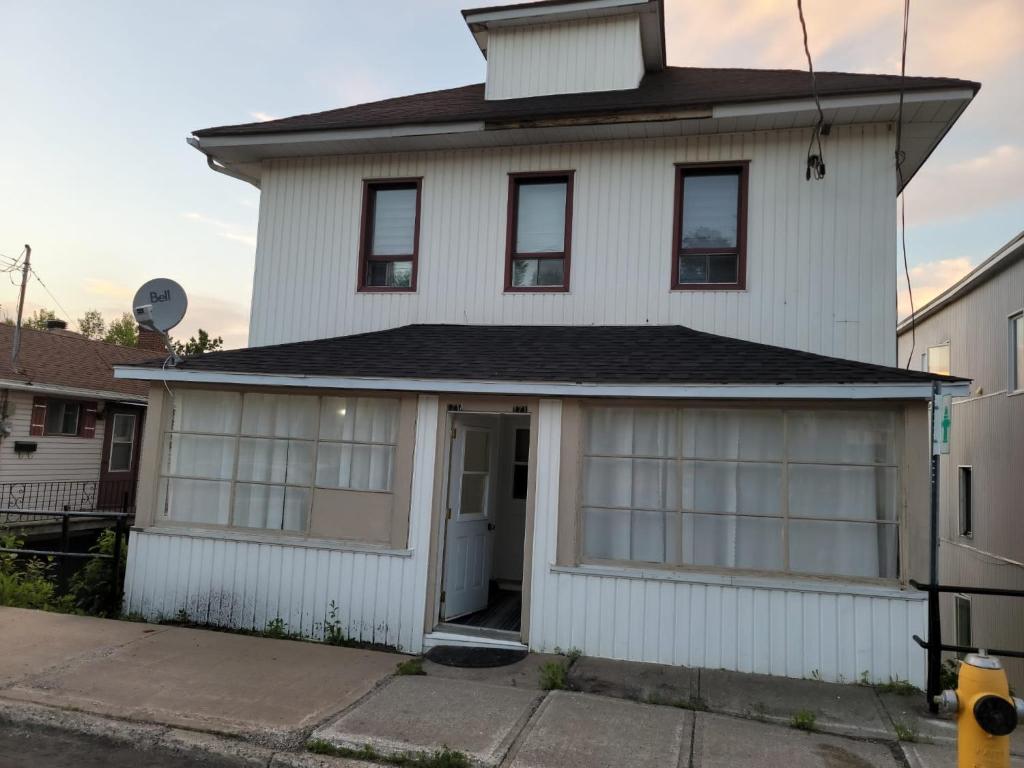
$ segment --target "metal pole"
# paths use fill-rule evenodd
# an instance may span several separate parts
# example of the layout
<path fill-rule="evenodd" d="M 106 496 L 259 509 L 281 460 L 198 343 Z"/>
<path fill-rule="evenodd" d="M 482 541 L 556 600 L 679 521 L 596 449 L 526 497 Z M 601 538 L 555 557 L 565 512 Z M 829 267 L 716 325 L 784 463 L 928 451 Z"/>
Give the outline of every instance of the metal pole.
<path fill-rule="evenodd" d="M 939 546 L 939 485 L 940 455 L 936 447 L 935 420 L 938 407 L 939 386 L 937 382 L 932 382 L 932 408 L 929 432 L 931 438 L 930 453 L 930 563 L 928 605 L 927 695 L 929 708 L 934 713 L 938 713 L 938 704 L 935 699 L 941 692 L 941 623 L 938 587 L 939 583 L 938 568 Z"/>
<path fill-rule="evenodd" d="M 115 525 L 115 536 L 113 552 L 111 587 L 111 604 L 110 609 L 111 615 L 115 616 L 120 613 L 121 586 L 120 581 L 120 565 L 123 527 L 124 517 L 117 517 Z M 122 513 L 127 510 L 129 494 L 125 493 L 123 498 Z"/>
<path fill-rule="evenodd" d="M 67 554 L 70 548 L 70 521 L 69 517 L 64 515 L 61 521 L 61 552 Z M 64 557 L 58 565 L 60 577 L 60 583 L 62 591 L 66 593 L 68 588 L 69 564 L 69 558 Z"/>
<path fill-rule="evenodd" d="M 17 314 L 17 318 L 13 334 L 11 353 L 11 366 L 14 371 L 18 370 L 17 364 L 20 348 L 22 322 L 25 296 L 30 267 L 31 247 L 27 243 L 25 246 L 25 260 L 22 272 L 22 279 L 18 304 Z"/>

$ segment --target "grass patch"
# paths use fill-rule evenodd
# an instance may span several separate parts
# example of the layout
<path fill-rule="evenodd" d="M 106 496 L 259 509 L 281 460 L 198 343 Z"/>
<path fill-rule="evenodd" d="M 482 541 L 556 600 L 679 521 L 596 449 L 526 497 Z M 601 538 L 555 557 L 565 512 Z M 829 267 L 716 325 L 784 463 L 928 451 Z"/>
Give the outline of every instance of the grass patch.
<path fill-rule="evenodd" d="M 903 723 L 898 721 L 893 722 L 894 727 L 898 740 L 902 742 L 917 742 L 919 737 L 917 729 L 911 726 L 908 726 Z"/>
<path fill-rule="evenodd" d="M 395 674 L 401 676 L 412 676 L 427 675 L 423 668 L 423 657 L 415 657 L 401 662 L 397 665 Z"/>
<path fill-rule="evenodd" d="M 816 717 L 815 713 L 809 710 L 803 709 L 794 713 L 791 722 L 791 727 L 800 730 L 811 732 L 816 731 Z"/>
<path fill-rule="evenodd" d="M 890 693 L 905 696 L 921 695 L 922 691 L 912 684 L 904 680 L 890 678 L 889 682 L 876 685 L 875 688 L 878 693 Z"/>
<path fill-rule="evenodd" d="M 560 661 L 545 662 L 539 669 L 540 678 L 539 683 L 541 689 L 547 691 L 565 689 L 567 684 L 567 674 L 568 668 L 566 664 Z"/>
<path fill-rule="evenodd" d="M 338 747 L 322 739 L 316 739 L 307 743 L 306 747 L 308 751 L 321 755 L 378 762 L 408 768 L 471 768 L 470 759 L 463 753 L 445 748 L 431 752 L 409 752 L 396 755 L 383 755 L 369 745 L 356 749 Z"/>

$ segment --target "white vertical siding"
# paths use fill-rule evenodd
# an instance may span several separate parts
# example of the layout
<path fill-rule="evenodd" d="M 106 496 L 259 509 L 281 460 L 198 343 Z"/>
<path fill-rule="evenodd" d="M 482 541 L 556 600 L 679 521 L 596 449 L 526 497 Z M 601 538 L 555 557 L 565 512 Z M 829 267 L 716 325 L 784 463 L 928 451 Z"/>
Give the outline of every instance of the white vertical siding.
<path fill-rule="evenodd" d="M 922 685 L 925 658 L 910 636 L 924 632 L 927 605 L 918 594 L 810 582 L 732 579 L 716 577 L 673 577 L 663 572 L 630 569 L 564 568 L 554 566 L 556 550 L 561 403 L 542 401 L 538 415 L 537 466 L 545 468 L 537 477 L 531 598 L 530 647 L 537 651 L 579 648 L 584 654 L 625 660 L 725 669 L 801 678 L 816 676 L 825 681 L 854 682 L 866 671 L 873 681 L 905 680 Z"/>
<path fill-rule="evenodd" d="M 8 394 L 8 406 L 12 431 L 10 436 L 0 441 L 0 483 L 20 482 L 69 481 L 99 481 L 104 439 L 105 421 L 97 418 L 95 436 L 91 438 L 71 436 L 31 436 L 30 431 L 33 396 L 30 392 L 10 390 Z M 13 445 L 16 440 L 37 443 L 37 452 L 20 456 L 15 453 Z"/>
<path fill-rule="evenodd" d="M 487 53 L 487 76 L 485 93 L 486 99 L 502 99 L 571 93 L 632 89 L 638 86 L 644 73 L 639 16 L 634 14 L 609 18 L 492 29 L 488 34 Z"/>
<path fill-rule="evenodd" d="M 421 651 L 422 643 L 438 400 L 433 397 L 421 397 L 418 408 L 408 551 L 399 552 L 309 547 L 281 542 L 251 541 L 194 533 L 136 530 L 131 533 L 123 610 L 153 620 L 176 617 L 183 610 L 191 621 L 220 626 L 261 630 L 278 618 L 292 631 L 314 638 L 323 638 L 325 622 L 336 620 L 345 636 L 363 642 L 379 643 L 413 652 Z"/>
<path fill-rule="evenodd" d="M 365 332 L 412 323 L 563 324 L 681 324 L 711 332 L 830 355 L 885 364 L 895 364 L 895 218 L 892 137 L 885 125 L 836 127 L 827 141 L 828 174 L 822 182 L 804 181 L 807 131 L 778 131 L 691 137 L 271 161 L 264 169 L 250 337 L 253 346 Z M 674 163 L 750 159 L 747 290 L 741 291 L 670 291 Z M 573 240 L 570 292 L 541 294 L 504 293 L 504 279 L 508 172 L 575 169 Z M 357 293 L 356 288 L 362 179 L 401 176 L 423 176 L 418 288 L 414 293 Z"/>

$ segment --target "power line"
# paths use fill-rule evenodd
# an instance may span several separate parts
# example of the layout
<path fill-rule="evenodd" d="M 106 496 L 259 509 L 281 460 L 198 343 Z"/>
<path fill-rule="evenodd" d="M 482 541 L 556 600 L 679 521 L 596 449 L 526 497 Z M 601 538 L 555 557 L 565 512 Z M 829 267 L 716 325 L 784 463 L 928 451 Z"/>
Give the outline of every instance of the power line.
<path fill-rule="evenodd" d="M 818 119 L 812 132 L 807 154 L 806 180 L 813 178 L 819 180 L 823 178 L 826 170 L 821 142 L 821 137 L 825 124 L 825 120 L 816 83 L 816 78 L 809 46 L 808 33 L 801 0 L 797 0 L 798 14 L 802 30 L 804 50 L 810 75 L 812 92 L 818 115 Z"/>
<path fill-rule="evenodd" d="M 900 85 L 896 127 L 895 163 L 899 187 L 900 201 L 900 236 L 903 264 L 910 308 L 911 345 L 906 364 L 907 370 L 911 367 L 916 345 L 916 321 L 906 245 L 905 199 L 903 167 L 905 160 L 905 152 L 902 147 L 902 135 L 906 69 L 906 63 L 909 20 L 910 0 L 904 0 L 903 29 L 902 33 Z"/>
<path fill-rule="evenodd" d="M 64 315 L 69 324 L 71 321 L 71 316 L 68 312 L 54 295 L 48 288 L 39 276 L 34 268 L 29 268 L 32 275 L 44 290 L 48 294 Z"/>

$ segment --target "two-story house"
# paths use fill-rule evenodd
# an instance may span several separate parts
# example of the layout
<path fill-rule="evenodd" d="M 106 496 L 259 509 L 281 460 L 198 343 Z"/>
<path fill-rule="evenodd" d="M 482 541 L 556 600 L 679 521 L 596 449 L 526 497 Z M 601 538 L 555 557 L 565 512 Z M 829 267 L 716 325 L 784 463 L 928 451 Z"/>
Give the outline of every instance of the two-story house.
<path fill-rule="evenodd" d="M 949 455 L 940 457 L 940 579 L 943 584 L 1024 590 L 1024 528 L 1021 524 L 1024 494 L 1024 389 L 1024 234 L 1020 233 L 950 288 L 925 304 L 898 325 L 899 358 L 925 371 L 942 372 L 953 370 L 970 375 L 972 382 L 970 396 L 953 400 Z M 962 646 L 1024 651 L 1024 607 L 1020 599 L 955 593 L 942 595 L 944 642 Z M 1024 660 L 1009 658 L 1003 659 L 1013 686 L 1024 687 Z"/>
<path fill-rule="evenodd" d="M 972 99 L 979 85 L 954 79 L 818 73 L 827 175 L 806 180 L 808 143 L 819 115 L 807 72 L 668 67 L 662 3 L 654 0 L 546 0 L 463 12 L 488 67 L 485 83 L 277 120 L 196 131 L 192 140 L 214 169 L 256 184 L 261 198 L 249 349 L 208 354 L 173 367 L 121 367 L 118 376 L 153 381 L 125 608 L 151 617 L 186 612 L 195 620 L 256 629 L 275 619 L 315 637 L 334 619 L 350 637 L 417 651 L 440 644 L 478 644 L 544 650 L 577 648 L 594 656 L 844 680 L 923 678 L 923 657 L 910 635 L 925 632 L 925 602 L 905 582 L 927 573 L 927 547 L 907 532 L 926 529 L 928 490 L 927 406 L 935 380 L 948 392 L 966 392 L 965 380 L 890 367 L 895 364 L 895 122 L 903 106 L 903 179 L 908 182 Z"/>

